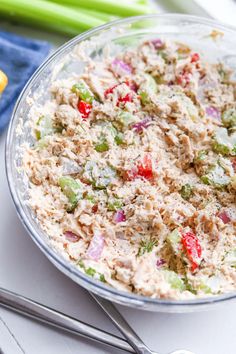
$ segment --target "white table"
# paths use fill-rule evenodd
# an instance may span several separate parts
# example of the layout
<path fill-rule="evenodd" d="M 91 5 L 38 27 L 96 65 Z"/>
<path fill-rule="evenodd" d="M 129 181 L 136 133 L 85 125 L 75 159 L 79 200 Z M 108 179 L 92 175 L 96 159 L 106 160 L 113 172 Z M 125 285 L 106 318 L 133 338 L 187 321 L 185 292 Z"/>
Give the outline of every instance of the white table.
<path fill-rule="evenodd" d="M 18 219 L 9 193 L 4 170 L 4 144 L 5 136 L 0 136 L 0 194 L 1 198 L 0 227 L 0 286 L 14 291 L 99 327 L 117 334 L 117 332 L 102 312 L 83 289 L 62 274 L 49 262 L 32 241 Z M 184 348 L 192 350 L 197 354 L 234 354 L 236 350 L 235 324 L 236 304 L 231 302 L 224 307 L 220 307 L 208 312 L 187 314 L 167 314 L 142 312 L 124 307 L 118 306 L 121 311 L 136 331 L 151 348 L 163 354 L 178 348 Z M 4 309 L 0 308 L 0 353 L 9 354 L 102 354 L 117 354 L 122 352 L 80 338 L 68 335 L 60 331 L 52 329 Z M 53 42 L 56 46 L 64 42 L 65 38 L 46 34 L 42 32 L 6 25 L 3 26 L 16 32 L 39 38 L 45 38 Z"/>

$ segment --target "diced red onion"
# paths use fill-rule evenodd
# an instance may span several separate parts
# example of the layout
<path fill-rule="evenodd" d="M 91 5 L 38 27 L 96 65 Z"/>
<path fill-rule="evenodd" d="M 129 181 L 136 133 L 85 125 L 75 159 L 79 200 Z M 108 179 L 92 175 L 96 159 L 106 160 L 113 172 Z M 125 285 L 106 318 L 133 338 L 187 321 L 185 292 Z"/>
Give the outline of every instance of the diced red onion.
<path fill-rule="evenodd" d="M 123 210 L 119 210 L 115 213 L 114 217 L 114 221 L 117 223 L 126 221 L 126 217 L 124 212 Z"/>
<path fill-rule="evenodd" d="M 88 257 L 96 261 L 99 259 L 102 253 L 104 246 L 104 238 L 99 232 L 95 232 L 93 237 L 88 248 L 87 253 Z"/>
<path fill-rule="evenodd" d="M 114 59 L 112 63 L 112 68 L 114 71 L 114 72 L 120 76 L 126 75 L 127 74 L 131 74 L 132 70 L 131 66 L 123 61 L 118 59 Z"/>
<path fill-rule="evenodd" d="M 67 240 L 71 242 L 77 242 L 80 238 L 79 236 L 71 231 L 65 231 L 64 234 Z"/>
<path fill-rule="evenodd" d="M 227 212 L 225 211 L 223 211 L 219 213 L 218 216 L 223 222 L 225 224 L 229 223 L 231 220 L 231 219 Z"/>
<path fill-rule="evenodd" d="M 164 259 L 160 258 L 161 259 L 157 259 L 156 264 L 157 267 L 160 267 L 166 263 L 166 261 Z"/>
<path fill-rule="evenodd" d="M 212 106 L 208 106 L 210 107 L 206 107 L 206 114 L 211 117 L 219 120 L 220 118 L 220 111 L 216 108 Z"/>
<path fill-rule="evenodd" d="M 141 132 L 149 126 L 151 122 L 149 118 L 145 118 L 145 119 L 139 122 L 134 124 L 132 127 L 137 133 Z"/>
<path fill-rule="evenodd" d="M 155 48 L 155 49 L 159 49 L 163 47 L 164 45 L 163 41 L 160 39 L 158 38 L 151 41 L 151 42 Z"/>

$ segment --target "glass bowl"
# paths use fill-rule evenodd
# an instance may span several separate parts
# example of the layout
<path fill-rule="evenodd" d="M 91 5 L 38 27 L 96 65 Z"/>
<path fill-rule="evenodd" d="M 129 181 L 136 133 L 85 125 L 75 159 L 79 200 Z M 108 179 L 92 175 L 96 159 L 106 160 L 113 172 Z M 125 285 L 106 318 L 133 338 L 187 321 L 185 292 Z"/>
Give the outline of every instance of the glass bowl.
<path fill-rule="evenodd" d="M 112 22 L 79 35 L 61 47 L 50 57 L 46 60 L 29 81 L 20 96 L 16 104 L 9 127 L 6 145 L 6 164 L 7 176 L 12 197 L 18 214 L 23 224 L 34 241 L 43 252 L 56 267 L 84 288 L 114 302 L 132 307 L 154 311 L 173 312 L 183 312 L 203 309 L 236 298 L 236 293 L 228 293 L 223 295 L 191 300 L 182 300 L 178 301 L 145 297 L 115 289 L 84 274 L 66 260 L 53 249 L 46 234 L 44 233 L 27 203 L 29 182 L 21 167 L 23 150 L 22 145 L 26 142 L 30 144 L 34 141 L 31 131 L 28 118 L 29 111 L 32 103 L 32 97 L 36 97 L 37 102 L 43 102 L 49 94 L 49 88 L 53 79 L 66 77 L 70 71 L 81 73 L 84 66 L 83 62 L 78 63 L 78 58 L 75 59 L 74 52 L 79 43 L 84 42 L 87 54 L 92 58 L 99 58 L 109 45 L 112 55 L 137 44 L 141 40 L 158 37 L 170 39 L 188 44 L 212 63 L 219 59 L 236 70 L 236 31 L 232 28 L 201 18 L 185 15 L 165 14 L 163 15 L 151 15 L 129 18 Z"/>

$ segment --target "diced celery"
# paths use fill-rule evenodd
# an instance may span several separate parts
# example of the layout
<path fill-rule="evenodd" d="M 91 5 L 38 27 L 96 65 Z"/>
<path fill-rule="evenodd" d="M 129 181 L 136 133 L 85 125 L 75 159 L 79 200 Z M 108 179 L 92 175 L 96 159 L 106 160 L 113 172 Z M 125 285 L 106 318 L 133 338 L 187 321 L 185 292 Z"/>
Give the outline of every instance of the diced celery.
<path fill-rule="evenodd" d="M 214 151 L 223 155 L 235 155 L 236 153 L 236 133 L 229 135 L 227 129 L 225 128 L 218 128 L 215 133 L 215 135 L 213 139 L 213 144 L 212 146 Z"/>
<path fill-rule="evenodd" d="M 141 103 L 144 105 L 149 103 L 150 102 L 149 95 L 152 93 L 156 93 L 157 91 L 157 84 L 155 80 L 151 75 L 147 74 L 145 74 L 145 80 L 143 84 L 141 84 L 138 94 L 140 95 Z"/>
<path fill-rule="evenodd" d="M 85 269 L 85 273 L 88 275 L 93 277 L 96 273 L 96 270 L 94 268 L 88 267 L 90 268 Z"/>
<path fill-rule="evenodd" d="M 114 200 L 110 200 L 108 201 L 108 205 L 107 207 L 109 211 L 116 211 L 122 208 L 123 204 L 123 202 L 119 199 L 112 199 Z"/>
<path fill-rule="evenodd" d="M 35 129 L 36 139 L 39 140 L 48 135 L 50 135 L 54 133 L 54 129 L 51 117 L 47 115 L 43 116 L 40 116 L 36 124 L 37 126 L 36 131 Z"/>
<path fill-rule="evenodd" d="M 197 162 L 195 163 L 202 161 L 204 161 L 205 160 L 207 156 L 207 152 L 204 150 L 200 150 L 202 151 L 199 151 L 195 159 L 194 158 L 194 162 Z"/>
<path fill-rule="evenodd" d="M 131 124 L 135 122 L 136 122 L 136 117 L 132 114 L 128 112 L 123 111 L 123 112 L 120 113 L 118 118 L 122 125 L 126 127 L 127 127 Z"/>
<path fill-rule="evenodd" d="M 211 167 L 207 173 L 201 177 L 202 182 L 205 184 L 211 185 L 217 188 L 221 188 L 227 186 L 230 182 L 230 177 L 225 174 L 225 169 L 224 171 L 223 167 L 218 164 L 214 165 L 216 166 Z"/>
<path fill-rule="evenodd" d="M 115 137 L 114 139 L 117 145 L 121 145 L 124 144 L 123 135 L 120 133 L 118 133 Z"/>
<path fill-rule="evenodd" d="M 149 103 L 150 103 L 150 101 L 148 93 L 144 91 L 140 91 L 138 92 L 141 100 L 141 102 L 144 106 L 145 105 Z"/>
<path fill-rule="evenodd" d="M 212 292 L 210 287 L 206 284 L 202 282 L 199 286 L 198 289 L 202 291 L 207 294 L 211 294 Z"/>
<path fill-rule="evenodd" d="M 101 274 L 100 272 L 99 280 L 102 282 L 106 282 L 104 274 Z"/>
<path fill-rule="evenodd" d="M 96 203 L 96 201 L 94 197 L 90 195 L 88 195 L 84 198 L 94 204 Z"/>
<path fill-rule="evenodd" d="M 80 80 L 77 84 L 73 85 L 72 90 L 72 92 L 77 94 L 81 100 L 86 101 L 84 102 L 92 103 L 94 99 L 94 95 L 93 94 L 86 83 L 85 84 L 84 80 Z"/>
<path fill-rule="evenodd" d="M 107 142 L 105 141 L 102 142 L 95 145 L 95 150 L 98 152 L 105 152 L 109 150 L 109 146 Z"/>
<path fill-rule="evenodd" d="M 191 196 L 193 192 L 193 188 L 190 184 L 187 184 L 183 185 L 180 191 L 180 193 L 183 199 L 188 200 L 189 200 L 189 199 Z"/>
<path fill-rule="evenodd" d="M 179 230 L 177 229 L 173 230 L 167 237 L 167 240 L 170 244 L 172 248 L 176 255 L 177 254 L 178 254 L 180 249 L 179 246 L 181 238 L 181 234 Z"/>
<path fill-rule="evenodd" d="M 78 192 L 81 187 L 81 184 L 76 181 L 76 180 L 69 176 L 64 176 L 59 178 L 59 184 L 63 192 L 68 199 L 71 205 L 71 206 L 70 210 L 74 210 L 72 209 L 77 205 L 79 197 L 78 196 Z"/>
<path fill-rule="evenodd" d="M 162 270 L 163 273 L 166 280 L 170 285 L 173 289 L 178 289 L 176 290 L 184 291 L 186 289 L 184 281 L 181 278 L 176 272 L 168 270 Z"/>
<path fill-rule="evenodd" d="M 228 128 L 235 127 L 236 125 L 236 109 L 232 108 L 230 109 L 229 109 L 223 112 L 222 117 L 222 121 L 225 127 Z"/>

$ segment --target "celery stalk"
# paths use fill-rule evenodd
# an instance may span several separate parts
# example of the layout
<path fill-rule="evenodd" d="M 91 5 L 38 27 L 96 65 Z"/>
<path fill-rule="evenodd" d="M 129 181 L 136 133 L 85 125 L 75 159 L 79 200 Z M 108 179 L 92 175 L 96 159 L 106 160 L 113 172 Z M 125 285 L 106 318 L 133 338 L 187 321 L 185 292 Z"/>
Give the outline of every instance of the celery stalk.
<path fill-rule="evenodd" d="M 109 22 L 113 20 L 118 19 L 119 17 L 114 15 L 103 12 L 98 11 L 89 9 L 83 8 L 80 7 L 79 4 L 77 6 L 69 5 L 68 3 L 67 7 L 79 12 L 87 15 L 92 16 L 105 22 Z M 51 0 L 47 0 L 49 1 Z"/>
<path fill-rule="evenodd" d="M 115 1 L 113 0 L 78 0 L 80 1 L 74 0 L 51 0 L 51 1 L 65 5 L 70 5 L 77 6 L 81 8 L 94 9 L 97 11 L 113 14 L 117 16 L 125 16 L 123 17 L 138 15 L 147 14 L 151 12 L 150 8 L 147 6 L 141 5 L 131 2 L 124 0 Z"/>
<path fill-rule="evenodd" d="M 0 0 L 0 17 L 9 17 L 15 20 L 21 19 L 23 21 L 37 26 L 38 25 L 42 27 L 49 28 L 59 31 L 66 34 L 77 34 L 92 27 L 100 25 L 105 22 L 101 20 L 84 13 L 79 13 L 79 10 L 74 10 L 61 5 L 41 0 L 27 1 L 29 0 Z"/>

